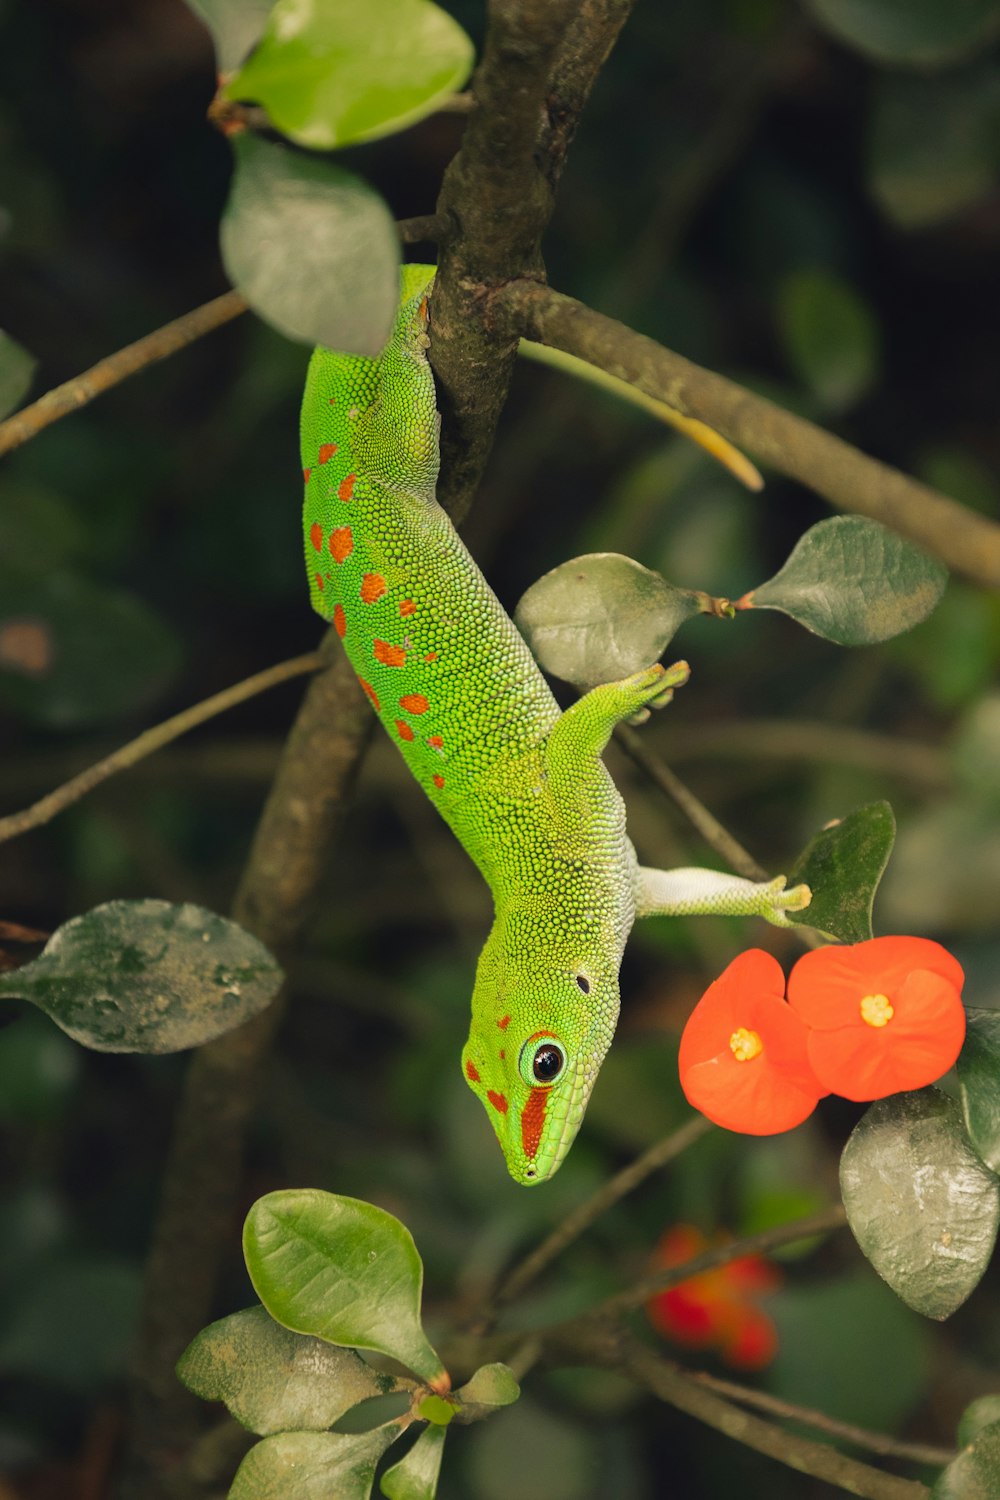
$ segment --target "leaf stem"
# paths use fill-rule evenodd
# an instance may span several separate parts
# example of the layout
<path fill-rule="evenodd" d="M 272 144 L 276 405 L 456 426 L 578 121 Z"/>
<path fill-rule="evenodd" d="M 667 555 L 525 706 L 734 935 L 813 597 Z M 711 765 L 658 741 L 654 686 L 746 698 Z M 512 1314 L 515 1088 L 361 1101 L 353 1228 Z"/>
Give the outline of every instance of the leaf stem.
<path fill-rule="evenodd" d="M 149 729 L 23 810 L 0 818 L 0 843 L 44 825 L 110 777 L 133 766 L 162 747 L 223 712 L 275 686 L 307 673 L 315 672 L 328 663 L 321 652 L 312 652 L 277 664 L 196 704 Z"/>

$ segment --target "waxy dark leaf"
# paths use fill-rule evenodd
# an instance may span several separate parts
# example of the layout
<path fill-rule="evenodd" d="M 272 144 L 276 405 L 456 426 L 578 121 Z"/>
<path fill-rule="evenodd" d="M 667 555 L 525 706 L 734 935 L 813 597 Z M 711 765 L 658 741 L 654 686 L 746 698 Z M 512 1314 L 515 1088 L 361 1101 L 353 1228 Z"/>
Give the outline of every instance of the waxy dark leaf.
<path fill-rule="evenodd" d="M 30 387 L 37 361 L 24 348 L 0 329 L 0 419 L 4 418 L 19 405 Z"/>
<path fill-rule="evenodd" d="M 862 517 L 838 516 L 819 522 L 802 536 L 779 573 L 747 595 L 744 607 L 773 609 L 783 612 L 814 633 L 842 645 L 855 646 L 879 642 L 912 628 L 930 614 L 944 589 L 948 574 L 943 565 L 912 544 L 875 522 Z"/>
<path fill-rule="evenodd" d="M 152 900 L 109 902 L 69 921 L 55 932 L 38 958 L 16 970 L 0 974 L 0 996 L 24 999 L 44 1010 L 76 1042 L 98 1051 L 164 1053 L 197 1046 L 248 1020 L 272 1001 L 282 982 L 282 972 L 266 947 L 235 923 L 194 905 Z"/>
<path fill-rule="evenodd" d="M 973 1146 L 984 1163 L 994 1172 L 1000 1173 L 1000 1011 L 967 1007 L 967 1034 L 957 1065 L 960 1093 L 966 1129 Z"/>
<path fill-rule="evenodd" d="M 878 62 L 927 68 L 952 62 L 976 50 L 1000 31 L 1000 14 L 993 0 L 917 0 L 807 0 L 808 9 L 830 33 Z"/>
<path fill-rule="evenodd" d="M 931 1500 L 995 1500 L 1000 1493 L 1000 1421 L 982 1428 L 973 1439 L 940 1474 L 931 1491 Z"/>
<path fill-rule="evenodd" d="M 925 1316 L 944 1320 L 964 1302 L 981 1279 L 991 1256 L 1000 1220 L 1000 1183 L 975 1154 L 965 1135 L 959 1105 L 938 1090 L 926 1089 L 881 1100 L 872 1105 L 850 1136 L 841 1158 L 841 1186 L 849 1223 L 863 1253 L 902 1300 Z"/>
<path fill-rule="evenodd" d="M 574 558 L 550 571 L 528 589 L 516 607 L 514 620 L 543 669 L 583 690 L 624 677 L 658 660 L 682 622 L 707 609 L 706 596 L 673 587 L 659 574 L 617 553 L 596 553 Z"/>
<path fill-rule="evenodd" d="M 276 1323 L 263 1307 L 247 1309 L 217 1321 L 198 1334 L 181 1357 L 177 1367 L 178 1378 L 193 1392 L 205 1400 L 224 1402 L 232 1415 L 248 1429 L 263 1436 L 285 1431 L 326 1430 L 356 1404 L 400 1388 L 395 1377 L 376 1373 L 353 1350 L 340 1348 L 313 1337 L 294 1333 Z"/>
<path fill-rule="evenodd" d="M 378 0 L 378 4 L 359 4 L 357 0 L 278 0 L 258 48 L 224 90 L 228 98 L 262 103 L 277 128 L 300 144 L 320 151 L 373 139 L 405 129 L 438 108 L 440 101 L 461 87 L 471 71 L 474 55 L 472 42 L 457 21 L 430 0 Z"/>
<path fill-rule="evenodd" d="M 227 273 L 257 313 L 289 338 L 375 358 L 389 336 L 399 296 L 399 243 L 393 219 L 384 201 L 359 178 L 329 162 L 305 156 L 248 133 L 231 137 L 237 166 L 221 229 L 221 250 Z"/>
<path fill-rule="evenodd" d="M 384 1452 L 399 1435 L 400 1428 L 394 1423 L 368 1433 L 355 1435 L 311 1432 L 289 1432 L 267 1437 L 250 1449 L 240 1466 L 228 1494 L 228 1500 L 334 1500 L 369 1500 L 376 1466 Z"/>
<path fill-rule="evenodd" d="M 272 1317 L 286 1327 L 340 1345 L 375 1350 L 391 1356 L 429 1383 L 437 1383 L 445 1374 L 441 1361 L 425 1337 L 420 1319 L 423 1266 L 409 1231 L 396 1218 L 372 1204 L 318 1190 L 275 1191 L 256 1201 L 247 1216 L 244 1231 L 244 1254 L 254 1288 Z"/>
<path fill-rule="evenodd" d="M 382 1475 L 380 1482 L 381 1493 L 389 1500 L 432 1500 L 436 1493 L 446 1434 L 444 1426 L 428 1426 L 405 1456 Z"/>
<path fill-rule="evenodd" d="M 872 902 L 894 845 L 896 826 L 890 803 L 881 800 L 858 808 L 820 832 L 812 840 L 795 863 L 788 877 L 789 888 L 804 882 L 812 891 L 812 902 L 803 912 L 789 912 L 789 920 L 797 925 L 812 927 L 835 939 L 851 944 L 872 938 Z"/>
<path fill-rule="evenodd" d="M 273 6 L 273 0 L 185 0 L 189 7 L 206 25 L 211 32 L 216 54 L 218 72 L 224 76 L 231 73 L 242 62 L 261 35 Z"/>

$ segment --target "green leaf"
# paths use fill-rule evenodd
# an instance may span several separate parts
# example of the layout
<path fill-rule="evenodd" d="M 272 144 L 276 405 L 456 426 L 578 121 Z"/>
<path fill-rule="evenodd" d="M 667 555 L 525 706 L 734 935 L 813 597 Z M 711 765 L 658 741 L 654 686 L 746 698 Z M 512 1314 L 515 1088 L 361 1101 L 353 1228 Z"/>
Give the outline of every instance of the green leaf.
<path fill-rule="evenodd" d="M 922 68 L 946 64 L 975 51 L 998 32 L 1000 18 L 994 0 L 952 0 L 946 5 L 940 0 L 807 0 L 808 9 L 830 33 L 876 61 Z"/>
<path fill-rule="evenodd" d="M 242 62 L 261 35 L 273 6 L 273 0 L 186 0 L 187 5 L 206 25 L 211 32 L 216 53 L 217 68 L 221 75 L 228 75 Z"/>
<path fill-rule="evenodd" d="M 458 1421 L 467 1422 L 480 1420 L 495 1410 L 516 1402 L 520 1395 L 520 1388 L 510 1369 L 503 1363 L 496 1362 L 481 1366 L 464 1385 L 455 1392 L 461 1403 L 457 1416 Z"/>
<path fill-rule="evenodd" d="M 368 1500 L 378 1460 L 400 1433 L 399 1425 L 393 1423 L 369 1433 L 357 1435 L 305 1432 L 290 1432 L 267 1437 L 250 1449 L 240 1466 L 228 1494 L 228 1500 L 335 1500 Z"/>
<path fill-rule="evenodd" d="M 396 1378 L 375 1373 L 353 1350 L 339 1348 L 316 1338 L 291 1332 L 277 1324 L 262 1307 L 254 1307 L 219 1320 L 199 1333 L 178 1361 L 177 1374 L 185 1386 L 204 1400 L 224 1402 L 231 1414 L 249 1430 L 263 1436 L 285 1431 L 329 1429 L 347 1411 L 361 1402 L 400 1388 Z"/>
<path fill-rule="evenodd" d="M 822 520 L 802 535 L 780 572 L 748 595 L 744 607 L 773 609 L 785 613 L 815 634 L 842 645 L 855 646 L 882 641 L 911 628 L 929 615 L 943 592 L 947 578 L 946 568 L 919 548 L 875 522 L 862 517 L 840 516 Z"/>
<path fill-rule="evenodd" d="M 931 1491 L 932 1500 L 995 1500 L 1000 1491 L 1000 1421 L 980 1429 L 974 1439 L 940 1474 Z"/>
<path fill-rule="evenodd" d="M 262 103 L 276 127 L 300 144 L 320 151 L 373 139 L 403 130 L 436 110 L 443 99 L 461 87 L 471 71 L 475 53 L 470 38 L 453 18 L 429 0 L 378 0 L 377 4 L 359 5 L 356 0 L 278 0 L 258 48 L 223 92 L 232 99 Z"/>
<path fill-rule="evenodd" d="M 380 1479 L 380 1491 L 390 1500 L 432 1500 L 436 1493 L 446 1434 L 443 1426 L 429 1426 L 421 1435 L 405 1457 L 386 1471 Z"/>
<path fill-rule="evenodd" d="M 957 1065 L 960 1094 L 966 1129 L 977 1154 L 993 1172 L 1000 1172 L 1000 1011 L 967 1007 L 967 1034 Z"/>
<path fill-rule="evenodd" d="M 547 573 L 527 590 L 515 609 L 514 620 L 537 660 L 546 671 L 585 690 L 597 684 L 614 681 L 657 661 L 682 623 L 705 609 L 705 596 L 673 587 L 661 575 L 618 553 L 596 553 L 574 558 Z"/>
<path fill-rule="evenodd" d="M 65 571 L 39 577 L 0 566 L 0 703 L 30 722 L 60 729 L 78 728 L 103 723 L 140 710 L 164 692 L 177 671 L 180 655 L 176 637 L 166 622 L 133 594 L 98 585 Z"/>
<path fill-rule="evenodd" d="M 1000 68 L 991 60 L 940 76 L 883 76 L 873 80 L 875 91 L 867 154 L 869 186 L 882 211 L 904 229 L 918 229 L 944 220 L 993 192 L 1000 160 Z"/>
<path fill-rule="evenodd" d="M 805 882 L 813 892 L 811 904 L 802 912 L 788 914 L 793 924 L 812 927 L 833 938 L 850 944 L 872 938 L 872 913 L 874 897 L 892 851 L 896 829 L 895 819 L 889 802 L 879 801 L 861 806 L 817 834 L 796 861 L 788 877 L 789 887 Z"/>
<path fill-rule="evenodd" d="M 32 382 L 37 362 L 24 348 L 0 329 L 0 420 L 20 405 Z"/>
<path fill-rule="evenodd" d="M 422 1399 L 419 1403 L 417 1409 L 417 1415 L 420 1419 L 441 1427 L 447 1427 L 455 1417 L 456 1409 L 454 1403 L 435 1394 L 431 1394 Z"/>
<path fill-rule="evenodd" d="M 868 306 L 847 283 L 830 271 L 818 268 L 794 272 L 783 281 L 778 296 L 778 320 L 790 365 L 826 408 L 835 413 L 850 407 L 868 391 L 879 374 L 879 337 L 877 325 Z"/>
<path fill-rule="evenodd" d="M 244 1228 L 244 1255 L 255 1290 L 272 1317 L 288 1328 L 342 1345 L 374 1350 L 390 1355 L 430 1384 L 438 1384 L 446 1371 L 423 1333 L 420 1316 L 423 1267 L 411 1235 L 396 1218 L 374 1205 L 316 1189 L 276 1191 L 258 1200 L 249 1211 Z"/>
<path fill-rule="evenodd" d="M 974 1400 L 965 1408 L 959 1421 L 956 1434 L 958 1446 L 963 1448 L 970 1444 L 984 1428 L 1000 1421 L 1000 1394 L 987 1394 Z"/>
<path fill-rule="evenodd" d="M 18 969 L 0 975 L 0 996 L 24 999 L 47 1013 L 72 1038 L 95 1051 L 165 1053 L 196 1046 L 248 1020 L 271 1002 L 282 982 L 282 972 L 265 946 L 235 923 L 195 905 L 151 900 L 113 900 L 69 921 L 55 932 L 39 957 Z"/>
<path fill-rule="evenodd" d="M 840 1172 L 843 1200 L 852 1232 L 871 1264 L 904 1302 L 926 1316 L 944 1320 L 964 1302 L 981 1278 L 990 1259 L 1000 1220 L 1000 1183 L 976 1155 L 963 1132 L 959 1104 L 934 1088 L 882 1099 L 871 1106 L 852 1133 L 842 1155 Z"/>
<path fill-rule="evenodd" d="M 221 227 L 221 252 L 228 275 L 260 316 L 289 338 L 326 346 L 375 358 L 389 336 L 399 297 L 399 247 L 395 224 L 384 201 L 359 178 L 325 161 L 309 158 L 248 133 L 231 137 L 237 167 Z"/>

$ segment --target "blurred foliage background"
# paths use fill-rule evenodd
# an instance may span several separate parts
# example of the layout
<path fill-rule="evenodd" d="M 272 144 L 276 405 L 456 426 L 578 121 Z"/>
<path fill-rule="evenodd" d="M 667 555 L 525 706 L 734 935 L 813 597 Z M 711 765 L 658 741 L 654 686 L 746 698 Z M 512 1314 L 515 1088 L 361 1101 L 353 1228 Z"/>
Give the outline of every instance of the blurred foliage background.
<path fill-rule="evenodd" d="M 889 0 L 646 0 L 604 70 L 572 152 L 545 252 L 553 285 L 809 416 L 990 515 L 999 514 L 1000 9 L 992 3 L 890 5 Z M 475 956 L 489 915 L 487 894 L 386 743 L 376 742 L 306 944 L 288 960 L 294 999 L 255 1130 L 245 1204 L 272 1187 L 310 1184 L 379 1201 L 411 1227 L 428 1267 L 430 1307 L 471 1307 L 500 1268 L 614 1168 L 685 1116 L 673 1066 L 677 1033 L 695 999 L 738 949 L 759 941 L 790 961 L 794 939 L 723 919 L 645 923 L 625 959 L 621 1029 L 568 1164 L 540 1194 L 514 1187 L 458 1067 Z M 6 460 L 0 480 L 0 811 L 22 807 L 145 726 L 318 640 L 301 575 L 297 409 L 307 354 L 247 315 L 51 429 Z M 876 797 L 892 801 L 901 833 L 876 910 L 876 932 L 913 931 L 947 942 L 967 967 L 970 1004 L 999 1006 L 1000 766 L 1000 600 L 956 579 L 930 622 L 884 647 L 842 652 L 775 616 L 691 621 L 678 640 L 693 681 L 645 736 L 767 867 L 784 869 L 820 824 Z M 216 83 L 208 34 L 180 0 L 0 0 L 0 325 L 39 359 L 34 395 L 225 288 L 216 237 L 230 173 L 229 145 L 204 119 Z M 10 1007 L 0 1042 L 0 1490 L 23 1500 L 103 1496 L 122 1419 L 122 1382 L 137 1291 L 183 1060 L 97 1056 L 80 1050 L 42 1018 Z M 467 538 L 508 608 L 540 573 L 577 551 L 623 550 L 679 584 L 735 597 L 771 573 L 824 506 L 779 476 L 751 496 L 695 450 L 618 403 L 545 370 L 521 370 Z M 112 896 L 161 896 L 226 910 L 300 686 L 254 701 L 113 781 L 49 826 L 2 848 L 0 917 L 44 931 Z M 1000 1300 L 988 1277 L 968 1308 L 939 1328 L 905 1310 L 843 1236 L 787 1270 L 772 1303 L 781 1348 L 762 1379 L 773 1391 L 843 1418 L 948 1444 L 963 1404 L 997 1383 Z M 536 1377 L 525 1401 L 456 1440 L 439 1493 L 485 1500 L 655 1496 L 665 1470 L 690 1500 L 738 1492 L 798 1500 L 830 1491 L 719 1440 L 604 1374 Z M 835 1194 L 838 1148 L 862 1109 L 829 1100 L 805 1128 L 763 1143 L 715 1133 L 593 1230 L 517 1317 L 566 1314 L 644 1270 L 661 1231 L 677 1221 L 741 1232 L 803 1213 Z M 445 113 L 398 137 L 347 153 L 401 217 L 430 211 L 463 122 Z M 641 856 L 653 864 L 706 863 L 707 852 L 677 814 L 612 751 Z M 40 670 L 13 626 L 29 608 L 72 643 L 59 671 Z M 233 1223 L 232 1275 L 220 1313 L 251 1302 Z M 480 6 L 455 0 L 447 7 L 481 41 Z"/>

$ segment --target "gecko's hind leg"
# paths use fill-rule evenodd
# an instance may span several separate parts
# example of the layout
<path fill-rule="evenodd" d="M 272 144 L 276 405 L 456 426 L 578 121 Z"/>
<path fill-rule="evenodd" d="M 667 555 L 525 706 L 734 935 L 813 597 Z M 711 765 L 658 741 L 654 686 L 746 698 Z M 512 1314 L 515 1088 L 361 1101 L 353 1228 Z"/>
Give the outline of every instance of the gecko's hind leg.
<path fill-rule="evenodd" d="M 661 707 L 671 700 L 674 688 L 687 682 L 690 668 L 682 660 L 667 668 L 657 663 L 618 681 L 599 685 L 588 692 L 562 714 L 550 733 L 545 752 L 546 768 L 551 778 L 557 779 L 565 773 L 579 775 L 580 764 L 588 758 L 600 756 L 605 749 L 616 724 L 622 721 L 636 723 L 648 718 L 650 709 Z"/>

